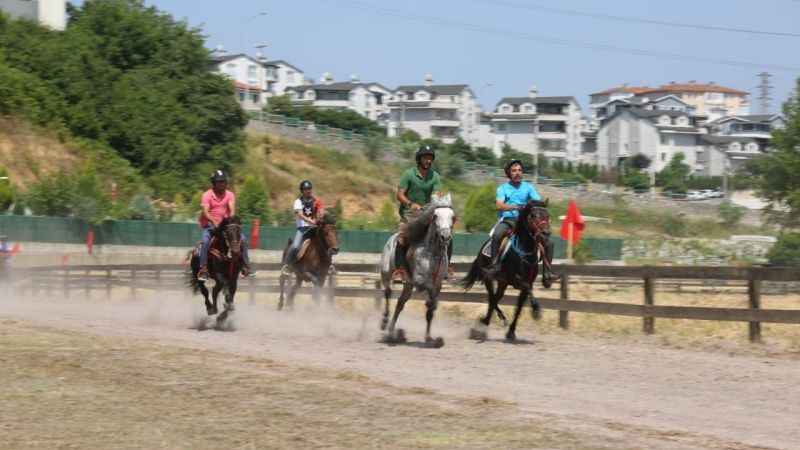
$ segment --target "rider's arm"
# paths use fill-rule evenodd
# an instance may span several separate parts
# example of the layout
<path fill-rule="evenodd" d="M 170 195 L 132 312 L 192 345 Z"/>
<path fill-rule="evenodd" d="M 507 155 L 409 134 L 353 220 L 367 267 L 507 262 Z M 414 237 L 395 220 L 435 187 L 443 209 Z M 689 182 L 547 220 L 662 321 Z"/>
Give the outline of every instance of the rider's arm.
<path fill-rule="evenodd" d="M 503 189 L 503 185 L 497 187 L 496 194 L 496 209 L 498 212 L 511 211 L 518 209 L 518 206 L 514 205 L 506 204 L 506 197 L 505 193 Z"/>
<path fill-rule="evenodd" d="M 236 203 L 235 196 L 232 195 L 232 197 L 229 203 L 229 212 L 231 217 L 234 217 L 236 214 Z"/>
<path fill-rule="evenodd" d="M 207 220 L 215 227 L 219 225 L 212 217 L 210 213 L 210 205 L 205 204 L 201 207 L 203 208 L 203 213 Z"/>
<path fill-rule="evenodd" d="M 402 175 L 397 191 L 396 195 L 396 199 L 403 205 L 407 208 L 411 207 L 415 204 L 408 198 L 407 193 L 410 186 L 410 177 L 414 175 L 407 171 Z"/>

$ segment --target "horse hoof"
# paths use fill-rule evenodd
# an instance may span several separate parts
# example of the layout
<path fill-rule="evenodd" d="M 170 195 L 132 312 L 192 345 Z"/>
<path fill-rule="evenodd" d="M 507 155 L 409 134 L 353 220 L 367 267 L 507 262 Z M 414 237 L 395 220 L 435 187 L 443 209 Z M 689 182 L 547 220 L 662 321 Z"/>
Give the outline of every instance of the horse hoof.
<path fill-rule="evenodd" d="M 396 330 L 396 334 L 395 336 L 398 343 L 406 343 L 407 341 L 406 335 L 404 329 L 398 329 Z"/>
<path fill-rule="evenodd" d="M 380 329 L 383 331 L 385 331 L 388 325 L 388 318 L 383 318 L 381 322 Z"/>
<path fill-rule="evenodd" d="M 426 341 L 426 346 L 429 348 L 442 348 L 444 345 L 444 339 L 441 337 L 432 338 L 427 336 Z"/>
<path fill-rule="evenodd" d="M 402 344 L 407 342 L 404 330 L 400 329 L 396 329 L 394 332 L 390 332 L 385 334 L 382 339 L 382 343 L 393 344 Z"/>
<path fill-rule="evenodd" d="M 505 337 L 506 341 L 508 342 L 512 342 L 516 341 L 516 334 L 512 332 L 508 332 Z"/>
<path fill-rule="evenodd" d="M 207 315 L 210 316 L 216 315 L 218 312 L 217 308 L 215 307 L 207 307 Z"/>
<path fill-rule="evenodd" d="M 488 336 L 487 332 L 484 330 L 480 330 L 475 328 L 471 328 L 470 331 L 469 335 L 469 339 L 481 341 L 483 341 L 487 340 Z"/>
<path fill-rule="evenodd" d="M 231 312 L 235 311 L 235 307 L 233 303 L 234 302 L 226 302 L 224 307 L 226 311 L 230 311 Z"/>

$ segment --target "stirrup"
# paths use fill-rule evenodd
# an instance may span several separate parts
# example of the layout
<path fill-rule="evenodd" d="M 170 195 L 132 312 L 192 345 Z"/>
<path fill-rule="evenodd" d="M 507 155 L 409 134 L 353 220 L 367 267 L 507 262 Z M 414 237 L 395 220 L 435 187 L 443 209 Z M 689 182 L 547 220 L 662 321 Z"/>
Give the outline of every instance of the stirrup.
<path fill-rule="evenodd" d="M 404 283 L 409 281 L 409 275 L 407 269 L 400 267 L 402 268 L 395 268 L 391 275 L 391 281 Z"/>
<path fill-rule="evenodd" d="M 207 282 L 209 279 L 209 274 L 207 269 L 200 269 L 200 270 L 197 275 L 197 280 L 202 283 Z"/>

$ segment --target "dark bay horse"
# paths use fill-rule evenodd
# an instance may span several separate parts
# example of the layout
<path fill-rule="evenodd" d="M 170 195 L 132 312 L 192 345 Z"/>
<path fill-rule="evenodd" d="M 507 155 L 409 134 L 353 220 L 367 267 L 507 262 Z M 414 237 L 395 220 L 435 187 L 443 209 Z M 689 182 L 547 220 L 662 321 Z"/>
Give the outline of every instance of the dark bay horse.
<path fill-rule="evenodd" d="M 440 347 L 445 344 L 441 337 L 433 339 L 431 335 L 431 324 L 438 305 L 438 298 L 444 278 L 448 275 L 449 258 L 448 251 L 456 215 L 452 209 L 451 198 L 448 194 L 440 197 L 434 197 L 430 203 L 424 207 L 419 219 L 408 226 L 412 228 L 420 226 L 425 234 L 423 239 L 410 245 L 407 256 L 411 279 L 404 283 L 402 292 L 396 302 L 392 318 L 389 321 L 390 299 L 392 293 L 391 282 L 391 274 L 394 268 L 397 234 L 392 235 L 384 246 L 381 259 L 381 283 L 384 291 L 385 307 L 381 324 L 381 330 L 388 330 L 384 340 L 390 343 L 405 343 L 405 332 L 401 329 L 395 329 L 400 314 L 415 288 L 427 293 L 426 310 L 426 329 L 425 344 L 432 347 Z"/>
<path fill-rule="evenodd" d="M 294 298 L 298 289 L 304 281 L 312 282 L 314 288 L 313 297 L 315 301 L 319 302 L 319 295 L 327 279 L 331 281 L 329 300 L 333 300 L 333 284 L 335 270 L 332 257 L 338 253 L 338 239 L 336 227 L 336 217 L 332 214 L 326 212 L 314 231 L 307 248 L 297 261 L 282 269 L 279 280 L 280 288 L 279 310 L 283 309 L 285 297 L 285 284 L 288 278 L 295 274 L 295 283 L 290 287 L 285 303 L 288 308 L 292 308 L 294 304 Z M 287 243 L 283 253 L 284 261 L 291 244 L 291 238 Z"/>
<path fill-rule="evenodd" d="M 470 336 L 475 339 L 486 339 L 488 327 L 493 313 L 497 311 L 501 320 L 505 321 L 505 317 L 498 306 L 508 286 L 512 286 L 520 291 L 513 319 L 506 334 L 506 339 L 512 341 L 516 339 L 516 325 L 525 301 L 530 298 L 533 316 L 537 321 L 540 317 L 540 306 L 533 294 L 533 284 L 539 272 L 538 262 L 544 257 L 544 233 L 549 232 L 549 215 L 546 202 L 530 202 L 521 209 L 513 232 L 509 238 L 507 249 L 501 261 L 501 268 L 493 279 L 486 278 L 484 269 L 491 265 L 491 257 L 484 254 L 484 249 L 489 242 L 483 246 L 464 279 L 460 280 L 461 285 L 468 291 L 477 281 L 483 281 L 488 295 L 488 312 L 471 331 Z"/>
<path fill-rule="evenodd" d="M 205 284 L 199 281 L 197 277 L 200 267 L 199 254 L 200 250 L 199 246 L 190 252 L 191 260 L 191 267 L 189 283 L 195 294 L 200 291 L 204 298 L 207 314 L 212 316 L 218 313 L 218 294 L 224 291 L 225 301 L 224 310 L 217 318 L 217 325 L 222 325 L 234 309 L 234 299 L 238 284 L 238 280 L 243 264 L 241 256 L 242 243 L 241 238 L 242 226 L 238 217 L 225 218 L 213 232 L 212 241 L 209 248 L 208 263 L 209 280 L 213 279 L 215 283 L 212 292 L 212 300 L 209 300 L 209 291 Z"/>

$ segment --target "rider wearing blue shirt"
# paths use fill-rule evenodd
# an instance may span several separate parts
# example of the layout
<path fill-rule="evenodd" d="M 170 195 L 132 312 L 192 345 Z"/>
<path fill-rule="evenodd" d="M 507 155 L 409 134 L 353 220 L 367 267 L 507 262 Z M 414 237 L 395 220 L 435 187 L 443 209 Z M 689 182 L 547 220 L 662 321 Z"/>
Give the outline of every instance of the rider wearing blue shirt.
<path fill-rule="evenodd" d="M 3 235 L 0 238 L 0 273 L 3 272 L 9 268 L 11 255 L 12 251 L 8 244 L 8 240 L 7 236 Z"/>
<path fill-rule="evenodd" d="M 534 186 L 530 183 L 521 180 L 524 169 L 521 161 L 516 159 L 508 162 L 504 169 L 509 181 L 499 186 L 496 192 L 496 205 L 498 221 L 493 230 L 491 240 L 492 265 L 487 270 L 487 275 L 496 274 L 500 268 L 500 245 L 504 236 L 513 231 L 519 214 L 519 210 L 530 201 L 542 201 L 541 197 Z M 545 257 L 548 263 L 543 265 L 542 283 L 548 289 L 557 278 L 549 269 L 549 265 L 552 261 L 554 251 L 553 244 L 549 239 L 549 232 L 545 236 Z"/>

